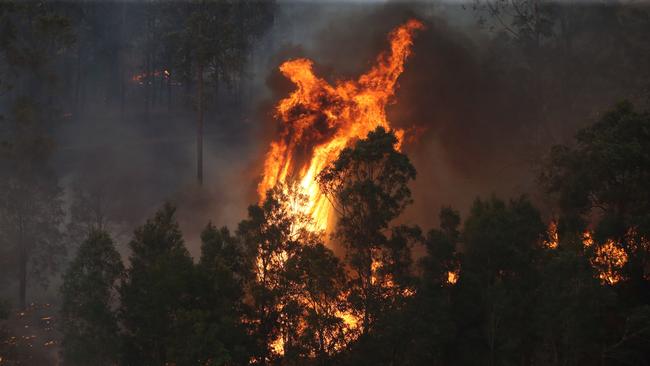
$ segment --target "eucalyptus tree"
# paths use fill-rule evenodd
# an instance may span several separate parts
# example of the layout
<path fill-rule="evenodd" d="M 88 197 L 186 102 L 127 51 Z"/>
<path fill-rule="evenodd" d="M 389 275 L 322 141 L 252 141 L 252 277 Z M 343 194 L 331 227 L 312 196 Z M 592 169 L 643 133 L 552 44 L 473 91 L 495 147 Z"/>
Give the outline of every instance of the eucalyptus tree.
<path fill-rule="evenodd" d="M 352 272 L 350 300 L 362 318 L 362 332 L 366 333 L 370 331 L 375 320 L 396 301 L 400 301 L 408 291 L 412 280 L 409 269 L 411 263 L 410 248 L 421 239 L 419 228 L 403 226 L 389 226 L 411 202 L 411 193 L 407 183 L 415 178 L 416 173 L 407 156 L 396 150 L 397 139 L 393 133 L 379 127 L 352 147 L 344 149 L 336 160 L 319 174 L 318 179 L 321 190 L 329 198 L 338 214 L 338 221 L 334 237 L 346 248 L 346 263 Z"/>
<path fill-rule="evenodd" d="M 206 80 L 211 80 L 216 90 L 221 82 L 235 80 L 243 76 L 243 66 L 255 39 L 260 36 L 270 25 L 273 18 L 274 2 L 269 0 L 260 1 L 194 0 L 178 4 L 160 4 L 162 12 L 161 18 L 165 57 L 171 61 L 171 76 L 177 75 L 189 87 L 194 85 L 193 97 L 197 115 L 197 139 L 196 143 L 197 165 L 197 180 L 200 186 L 203 180 L 203 144 L 204 116 L 207 100 Z"/>

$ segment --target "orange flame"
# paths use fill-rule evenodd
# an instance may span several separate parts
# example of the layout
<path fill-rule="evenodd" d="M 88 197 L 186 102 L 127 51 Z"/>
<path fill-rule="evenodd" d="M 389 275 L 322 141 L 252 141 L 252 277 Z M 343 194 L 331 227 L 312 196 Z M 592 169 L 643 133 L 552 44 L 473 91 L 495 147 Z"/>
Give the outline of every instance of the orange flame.
<path fill-rule="evenodd" d="M 547 234 L 548 232 L 548 237 L 544 244 L 547 248 L 551 249 L 555 249 L 558 247 L 559 241 L 559 237 L 558 232 L 557 223 L 555 220 L 551 220 L 548 227 Z"/>
<path fill-rule="evenodd" d="M 628 260 L 628 256 L 626 252 L 620 244 L 609 238 L 605 243 L 599 246 L 595 249 L 594 256 L 591 260 L 592 264 L 597 271 L 598 278 L 605 284 L 614 285 L 623 279 L 621 272 Z M 547 248 L 552 249 L 558 248 L 559 240 L 556 220 L 552 220 L 549 224 L 547 233 L 550 238 L 544 243 Z M 586 249 L 594 245 L 593 235 L 591 231 L 585 230 L 582 235 L 582 244 Z"/>
<path fill-rule="evenodd" d="M 457 282 L 459 278 L 459 270 L 455 270 L 457 271 L 448 271 L 447 274 L 447 283 L 451 285 L 455 285 Z"/>
<path fill-rule="evenodd" d="M 330 219 L 331 205 L 320 191 L 315 179 L 321 170 L 336 159 L 341 151 L 353 141 L 364 137 L 378 126 L 390 129 L 385 108 L 392 101 L 399 77 L 404 69 L 404 62 L 411 53 L 412 37 L 417 30 L 423 29 L 423 24 L 416 20 L 409 20 L 389 34 L 390 50 L 379 55 L 374 66 L 356 80 L 338 81 L 332 85 L 314 73 L 312 61 L 304 58 L 286 61 L 278 69 L 297 86 L 289 96 L 277 103 L 275 116 L 284 123 L 278 140 L 271 143 L 265 159 L 262 181 L 258 184 L 258 194 L 262 200 L 267 191 L 279 183 L 292 183 L 297 185 L 300 193 L 306 195 L 308 201 L 298 210 L 312 218 L 314 230 L 325 230 Z M 403 130 L 394 130 L 401 143 Z"/>
<path fill-rule="evenodd" d="M 628 259 L 627 254 L 621 245 L 610 239 L 608 240 L 601 246 L 596 249 L 596 254 L 591 263 L 598 268 L 599 272 L 598 276 L 601 281 L 606 284 L 613 285 L 622 280 L 623 278 L 621 271 Z"/>

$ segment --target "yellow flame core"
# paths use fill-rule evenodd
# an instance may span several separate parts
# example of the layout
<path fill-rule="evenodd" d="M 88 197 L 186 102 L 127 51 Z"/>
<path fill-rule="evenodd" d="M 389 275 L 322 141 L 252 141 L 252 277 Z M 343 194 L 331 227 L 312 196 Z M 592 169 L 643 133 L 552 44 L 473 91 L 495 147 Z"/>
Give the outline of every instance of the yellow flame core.
<path fill-rule="evenodd" d="M 447 283 L 453 285 L 457 283 L 459 276 L 459 271 L 448 271 L 447 274 Z"/>
<path fill-rule="evenodd" d="M 258 186 L 259 198 L 263 200 L 267 191 L 279 183 L 288 184 L 297 182 L 299 191 L 307 197 L 307 203 L 298 209 L 312 218 L 314 230 L 325 230 L 330 219 L 332 207 L 319 189 L 316 178 L 320 171 L 335 160 L 343 149 L 356 139 L 363 138 L 378 126 L 390 129 L 385 109 L 394 96 L 398 78 L 403 71 L 405 61 L 411 52 L 412 40 L 415 31 L 423 29 L 423 24 L 416 20 L 410 20 L 392 31 L 389 36 L 390 50 L 379 55 L 374 66 L 356 80 L 337 81 L 332 85 L 314 73 L 312 61 L 304 58 L 290 60 L 283 63 L 279 69 L 297 87 L 288 97 L 280 101 L 276 107 L 275 116 L 284 123 L 278 140 L 272 142 L 266 155 L 262 179 Z M 396 129 L 396 134 L 400 142 L 404 132 Z"/>
<path fill-rule="evenodd" d="M 611 285 L 615 284 L 623 279 L 621 272 L 621 270 L 627 262 L 628 258 L 627 254 L 620 244 L 617 243 L 612 240 L 607 240 L 604 244 L 596 249 L 595 258 L 593 258 L 592 262 L 599 270 L 598 278 L 604 283 Z"/>

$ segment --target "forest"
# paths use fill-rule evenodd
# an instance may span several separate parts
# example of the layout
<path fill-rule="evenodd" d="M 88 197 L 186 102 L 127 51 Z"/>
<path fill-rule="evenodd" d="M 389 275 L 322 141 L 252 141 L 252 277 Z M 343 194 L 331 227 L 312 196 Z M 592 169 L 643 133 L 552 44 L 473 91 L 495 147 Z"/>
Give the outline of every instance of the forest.
<path fill-rule="evenodd" d="M 275 2 L 271 0 L 0 1 L 0 365 L 389 365 L 650 365 L 650 39 L 650 8 L 643 1 L 553 2 L 530 0 L 476 0 L 464 2 Z"/>

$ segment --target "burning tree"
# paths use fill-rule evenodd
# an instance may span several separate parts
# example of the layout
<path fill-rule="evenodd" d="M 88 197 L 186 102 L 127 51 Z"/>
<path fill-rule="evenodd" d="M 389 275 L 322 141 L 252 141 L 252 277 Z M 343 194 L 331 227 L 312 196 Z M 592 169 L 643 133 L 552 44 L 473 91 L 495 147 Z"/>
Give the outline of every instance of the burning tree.
<path fill-rule="evenodd" d="M 362 332 L 367 333 L 386 306 L 410 293 L 409 284 L 410 246 L 421 237 L 419 229 L 400 226 L 389 228 L 390 223 L 401 214 L 406 206 L 411 203 L 411 193 L 407 183 L 415 178 L 416 172 L 407 157 L 396 150 L 398 140 L 394 133 L 385 131 L 381 126 L 362 140 L 358 141 L 353 148 L 344 149 L 337 160 L 318 175 L 318 182 L 321 190 L 330 201 L 339 216 L 335 237 L 346 249 L 346 260 L 353 274 L 351 282 L 352 287 L 349 299 L 362 319 Z"/>
<path fill-rule="evenodd" d="M 390 125 L 384 108 L 393 100 L 398 78 L 403 71 L 405 62 L 411 52 L 412 39 L 416 31 L 423 29 L 423 24 L 416 20 L 411 20 L 392 31 L 389 37 L 390 51 L 379 55 L 374 66 L 356 80 L 340 81 L 333 85 L 314 74 L 312 61 L 307 59 L 296 59 L 287 61 L 280 66 L 280 71 L 296 85 L 297 89 L 288 97 L 280 101 L 276 107 L 276 117 L 284 123 L 278 140 L 271 143 L 264 165 L 263 177 L 257 189 L 262 201 L 267 191 L 279 183 L 297 181 L 300 192 L 307 196 L 307 204 L 299 209 L 313 218 L 315 230 L 324 230 L 329 222 L 331 207 L 319 190 L 315 177 L 337 158 L 340 152 L 356 139 L 364 138 L 379 125 L 388 131 Z M 395 134 L 399 141 L 404 132 L 396 129 Z"/>
<path fill-rule="evenodd" d="M 576 144 L 572 146 L 557 145 L 553 147 L 545 168 L 541 177 L 546 189 L 557 199 L 561 212 L 559 227 L 560 239 L 581 236 L 588 226 L 592 227 L 596 258 L 595 263 L 610 272 L 602 274 L 602 280 L 612 283 L 624 278 L 641 293 L 647 291 L 650 274 L 650 221 L 648 217 L 650 210 L 650 199 L 646 187 L 650 174 L 648 153 L 650 149 L 648 127 L 650 120 L 649 114 L 635 111 L 630 103 L 625 102 L 608 112 L 594 125 L 579 131 L 576 135 Z"/>
<path fill-rule="evenodd" d="M 410 294 L 408 266 L 410 261 L 409 246 L 419 238 L 419 230 L 405 227 L 394 228 L 390 237 L 380 233 L 411 199 L 406 183 L 415 176 L 415 171 L 406 158 L 397 152 L 404 131 L 385 132 L 390 126 L 384 108 L 392 99 L 411 47 L 414 33 L 424 27 L 418 20 L 411 20 L 392 31 L 389 37 L 390 51 L 379 55 L 375 66 L 356 80 L 342 81 L 332 85 L 314 74 L 312 61 L 305 59 L 290 60 L 280 65 L 280 71 L 297 86 L 297 90 L 277 104 L 275 116 L 284 123 L 280 138 L 272 143 L 266 158 L 262 180 L 258 187 L 261 205 L 252 207 L 247 222 L 239 228 L 242 234 L 253 231 L 256 235 L 243 235 L 257 243 L 256 257 L 261 311 L 256 321 L 263 331 L 262 352 L 256 360 L 264 363 L 272 353 L 269 344 L 287 357 L 315 355 L 321 358 L 341 349 L 344 344 L 355 339 L 358 331 L 368 332 L 371 323 L 383 309 L 381 304 Z M 353 238 L 354 233 L 341 234 L 353 259 L 347 262 L 359 276 L 350 284 L 336 257 L 323 247 L 319 232 L 326 229 L 331 220 L 332 202 L 342 203 L 338 190 L 352 181 L 345 181 L 355 173 L 346 174 L 346 169 L 353 170 L 360 167 L 335 165 L 350 158 L 348 146 L 358 139 L 366 138 L 370 132 L 370 138 L 362 144 L 373 145 L 379 158 L 365 156 L 367 164 L 381 165 L 387 163 L 383 174 L 378 170 L 366 178 L 379 184 L 377 188 L 394 193 L 382 205 L 359 217 L 341 216 L 340 221 L 368 224 L 366 236 Z M 273 241 L 261 240 L 272 232 L 284 233 Z M 273 222 L 278 228 L 265 233 L 263 222 Z M 283 333 L 281 325 L 274 330 L 264 323 L 283 325 L 291 333 Z M 362 197 L 358 201 L 344 203 L 348 208 L 361 203 Z M 380 210 L 388 209 L 386 216 L 376 217 Z M 399 192 L 392 191 L 394 182 Z M 300 229 L 289 228 L 299 223 Z M 378 126 L 383 129 L 372 132 Z"/>
<path fill-rule="evenodd" d="M 345 274 L 339 261 L 330 250 L 324 246 L 321 233 L 312 231 L 310 218 L 296 210 L 297 205 L 303 205 L 306 198 L 290 188 L 279 186 L 267 192 L 263 205 L 254 205 L 249 208 L 249 218 L 240 223 L 238 233 L 242 244 L 248 253 L 251 276 L 248 288 L 251 298 L 251 313 L 247 320 L 258 342 L 253 359 L 254 363 L 265 364 L 280 356 L 289 359 L 298 360 L 310 357 L 324 359 L 343 347 L 346 333 L 342 310 L 346 308 L 340 295 L 345 291 Z"/>

